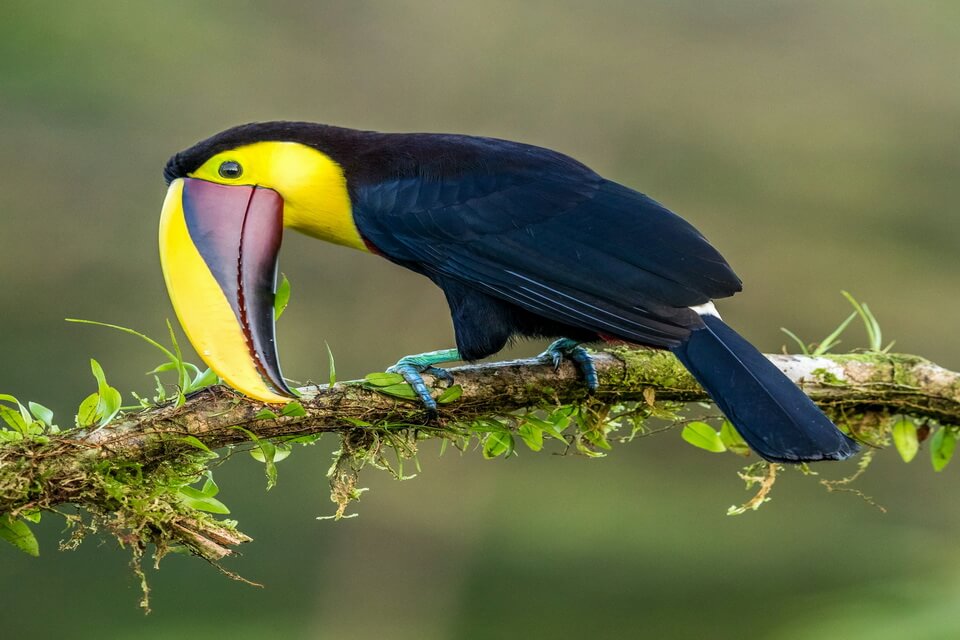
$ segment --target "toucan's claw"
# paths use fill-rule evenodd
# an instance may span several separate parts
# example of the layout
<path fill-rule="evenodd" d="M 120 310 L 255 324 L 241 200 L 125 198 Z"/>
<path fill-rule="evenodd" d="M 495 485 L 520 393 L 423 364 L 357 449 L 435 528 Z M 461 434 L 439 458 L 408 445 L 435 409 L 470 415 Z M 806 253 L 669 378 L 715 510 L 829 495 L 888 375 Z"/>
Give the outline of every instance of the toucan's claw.
<path fill-rule="evenodd" d="M 422 372 L 433 376 L 438 379 L 444 381 L 449 386 L 454 384 L 454 376 L 446 369 L 434 366 L 430 366 Z"/>
<path fill-rule="evenodd" d="M 387 372 L 396 373 L 402 376 L 406 382 L 410 385 L 428 411 L 433 414 L 437 412 L 437 404 L 421 375 L 425 373 L 451 384 L 454 380 L 453 376 L 445 369 L 433 365 L 439 363 L 460 360 L 460 355 L 457 349 L 448 349 L 408 356 L 400 359 L 395 365 L 388 368 Z"/>
<path fill-rule="evenodd" d="M 415 364 L 398 364 L 388 369 L 388 372 L 400 374 L 404 379 L 413 389 L 429 413 L 434 413 L 437 411 L 437 403 L 433 398 L 421 374 L 429 367 L 422 369 Z"/>
<path fill-rule="evenodd" d="M 546 350 L 538 358 L 542 361 L 552 364 L 555 370 L 558 370 L 564 359 L 569 359 L 574 365 L 585 381 L 590 392 L 595 392 L 599 386 L 598 377 L 593 360 L 588 351 L 577 342 L 571 339 L 563 338 L 551 343 Z"/>

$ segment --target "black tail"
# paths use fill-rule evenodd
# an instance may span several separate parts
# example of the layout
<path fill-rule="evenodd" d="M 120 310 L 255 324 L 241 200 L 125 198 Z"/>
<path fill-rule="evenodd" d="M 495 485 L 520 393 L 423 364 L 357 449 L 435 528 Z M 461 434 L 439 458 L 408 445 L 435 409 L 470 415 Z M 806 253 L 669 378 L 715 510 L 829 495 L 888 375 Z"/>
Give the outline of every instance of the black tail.
<path fill-rule="evenodd" d="M 672 351 L 706 390 L 752 449 L 765 459 L 777 462 L 795 462 L 845 459 L 859 450 L 858 445 L 838 429 L 803 392 L 754 347 L 716 316 L 702 315 L 705 327 L 693 331 L 687 341 Z"/>

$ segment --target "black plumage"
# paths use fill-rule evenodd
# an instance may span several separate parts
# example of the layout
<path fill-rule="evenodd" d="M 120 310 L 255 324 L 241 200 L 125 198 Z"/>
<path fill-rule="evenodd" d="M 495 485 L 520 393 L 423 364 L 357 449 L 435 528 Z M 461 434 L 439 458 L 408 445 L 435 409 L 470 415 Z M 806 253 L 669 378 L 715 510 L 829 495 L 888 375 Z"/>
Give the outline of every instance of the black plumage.
<path fill-rule="evenodd" d="M 498 139 L 446 134 L 384 134 L 305 123 L 250 124 L 225 131 L 173 157 L 164 172 L 168 181 L 191 172 L 215 153 L 253 142 L 273 140 L 302 143 L 325 153 L 343 168 L 357 229 L 371 250 L 429 278 L 444 291 L 451 310 L 459 353 L 469 361 L 497 353 L 512 336 L 564 337 L 584 342 L 615 339 L 674 351 L 720 406 L 752 447 L 769 460 L 789 461 L 841 459 L 856 451 L 856 445 L 839 431 L 811 401 L 757 351 L 716 317 L 690 309 L 739 292 L 742 284 L 727 262 L 694 227 L 646 195 L 605 179 L 574 159 L 549 149 Z"/>
<path fill-rule="evenodd" d="M 699 316 L 688 308 L 739 290 L 739 280 L 708 242 L 688 224 L 647 197 L 603 179 L 582 167 L 564 172 L 535 166 L 530 175 L 489 176 L 481 189 L 475 186 L 479 179 L 459 177 L 454 182 L 474 182 L 462 189 L 423 188 L 419 179 L 401 179 L 359 188 L 354 214 L 360 233 L 384 255 L 441 283 L 460 281 L 479 294 L 498 299 L 564 326 L 569 336 L 575 329 L 590 331 L 594 338 L 606 336 L 659 347 L 676 347 L 693 328 L 701 326 Z M 471 341 L 457 328 L 458 344 Z"/>

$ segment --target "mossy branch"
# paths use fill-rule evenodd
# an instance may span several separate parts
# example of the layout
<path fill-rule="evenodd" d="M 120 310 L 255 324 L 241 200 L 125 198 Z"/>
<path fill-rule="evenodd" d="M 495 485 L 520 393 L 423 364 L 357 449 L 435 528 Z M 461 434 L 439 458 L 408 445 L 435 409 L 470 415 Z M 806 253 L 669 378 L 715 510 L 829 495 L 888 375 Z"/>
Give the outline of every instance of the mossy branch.
<path fill-rule="evenodd" d="M 575 403 L 588 397 L 574 367 L 565 362 L 558 371 L 534 358 L 465 366 L 449 369 L 464 392 L 456 402 L 440 406 L 439 415 L 432 420 L 418 404 L 384 395 L 358 381 L 300 388 L 304 416 L 257 419 L 264 404 L 242 397 L 222 386 L 211 387 L 191 397 L 181 408 L 163 408 L 129 416 L 119 422 L 77 438 L 77 445 L 94 450 L 99 457 L 148 461 L 172 455 L 183 446 L 174 443 L 184 436 L 193 436 L 212 449 L 246 441 L 249 437 L 238 426 L 262 439 L 357 430 L 357 420 L 376 425 L 421 425 L 441 433 L 447 425 L 469 421 L 481 416 L 499 415 L 524 408 Z M 960 424 L 960 375 L 916 356 L 899 354 L 865 353 L 813 357 L 796 355 L 768 355 L 770 359 L 822 407 L 832 412 L 861 413 L 882 410 L 933 419 L 948 424 Z M 709 401 L 709 397 L 671 353 L 623 347 L 593 354 L 600 384 L 594 398 L 605 405 L 650 400 L 652 391 L 656 400 L 686 402 Z M 0 512 L 8 511 L 9 506 L 0 500 Z"/>
<path fill-rule="evenodd" d="M 208 451 L 257 439 L 264 441 L 331 432 L 344 435 L 344 451 L 403 430 L 417 438 L 463 436 L 463 425 L 513 412 L 585 403 L 602 409 L 633 402 L 654 406 L 659 403 L 707 401 L 707 395 L 670 353 L 622 347 L 595 354 L 600 387 L 590 398 L 569 363 L 557 370 L 533 359 L 465 366 L 450 370 L 464 392 L 456 401 L 441 405 L 439 415 L 431 419 L 417 404 L 380 393 L 362 380 L 301 389 L 302 415 L 264 417 L 264 405 L 217 385 L 194 394 L 181 407 L 168 406 L 120 416 L 105 427 L 83 431 L 76 430 L 0 445 L 0 516 L 16 517 L 39 510 L 61 510 L 61 505 L 75 505 L 142 554 L 145 542 L 157 543 L 160 556 L 170 544 L 180 544 L 214 562 L 248 538 L 226 523 L 193 508 L 169 489 L 200 478 L 213 455 Z M 772 355 L 768 357 L 827 411 L 867 442 L 883 440 L 888 426 L 876 416 L 902 414 L 950 425 L 960 424 L 960 375 L 916 356 L 869 352 L 822 356 Z M 341 458 L 331 475 L 352 476 L 348 460 Z M 341 482 L 338 488 L 345 497 L 354 489 Z"/>

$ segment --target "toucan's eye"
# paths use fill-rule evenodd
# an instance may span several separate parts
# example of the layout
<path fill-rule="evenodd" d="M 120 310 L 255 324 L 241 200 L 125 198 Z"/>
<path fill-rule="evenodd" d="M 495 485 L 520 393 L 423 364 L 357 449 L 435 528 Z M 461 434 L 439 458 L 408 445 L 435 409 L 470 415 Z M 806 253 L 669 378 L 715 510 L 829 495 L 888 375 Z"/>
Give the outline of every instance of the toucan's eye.
<path fill-rule="evenodd" d="M 229 160 L 222 163 L 221 164 L 218 171 L 220 176 L 226 179 L 235 179 L 240 177 L 243 172 L 242 166 L 236 161 Z"/>

